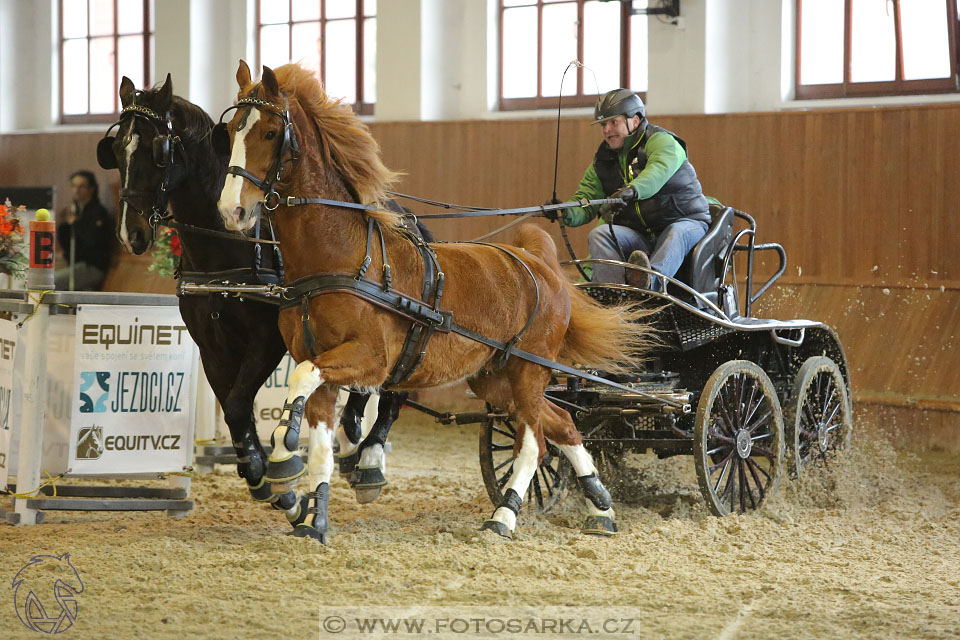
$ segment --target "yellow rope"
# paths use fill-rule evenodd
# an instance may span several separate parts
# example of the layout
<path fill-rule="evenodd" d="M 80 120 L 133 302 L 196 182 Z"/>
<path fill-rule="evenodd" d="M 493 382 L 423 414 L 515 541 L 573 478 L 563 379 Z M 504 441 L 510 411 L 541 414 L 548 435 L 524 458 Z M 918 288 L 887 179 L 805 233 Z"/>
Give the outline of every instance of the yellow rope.
<path fill-rule="evenodd" d="M 28 297 L 34 304 L 33 310 L 21 321 L 16 325 L 19 330 L 37 311 L 42 301 L 44 296 L 55 291 L 56 290 L 28 290 Z M 68 308 L 72 305 L 61 303 L 57 303 L 57 306 Z M 39 298 L 34 299 L 33 294 L 36 294 L 39 293 Z"/>
<path fill-rule="evenodd" d="M 44 487 L 49 486 L 53 486 L 53 492 L 51 497 L 57 497 L 56 480 L 63 477 L 64 473 L 59 474 L 56 476 L 51 476 L 48 471 L 44 470 L 42 471 L 49 479 L 48 481 L 43 483 L 37 488 L 27 492 L 8 492 L 7 494 L 15 498 L 22 499 L 26 499 L 37 496 Z"/>

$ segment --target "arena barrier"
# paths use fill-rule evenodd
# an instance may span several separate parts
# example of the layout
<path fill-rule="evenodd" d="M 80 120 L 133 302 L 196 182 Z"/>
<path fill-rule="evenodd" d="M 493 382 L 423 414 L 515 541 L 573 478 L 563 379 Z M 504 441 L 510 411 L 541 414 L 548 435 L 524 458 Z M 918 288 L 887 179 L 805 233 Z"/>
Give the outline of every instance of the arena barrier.
<path fill-rule="evenodd" d="M 25 525 L 39 523 L 46 510 L 164 510 L 169 515 L 184 515 L 194 506 L 189 497 L 196 425 L 213 432 L 214 400 L 199 367 L 198 351 L 180 317 L 176 295 L 53 291 L 44 293 L 0 289 L 0 311 L 11 316 L 0 321 L 0 486 L 7 485 L 7 475 L 16 477 L 12 512 L 3 514 L 10 523 Z M 169 488 L 79 485 L 52 481 L 61 478 L 108 479 L 169 478 Z"/>

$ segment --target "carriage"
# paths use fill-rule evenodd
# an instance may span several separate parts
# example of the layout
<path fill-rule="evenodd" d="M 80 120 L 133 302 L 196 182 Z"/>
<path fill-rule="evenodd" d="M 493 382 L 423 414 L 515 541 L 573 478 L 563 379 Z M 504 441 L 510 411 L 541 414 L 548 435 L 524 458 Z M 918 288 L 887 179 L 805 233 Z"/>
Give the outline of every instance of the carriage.
<path fill-rule="evenodd" d="M 827 460 L 833 453 L 848 446 L 852 421 L 849 369 L 841 343 L 833 329 L 823 323 L 806 320 L 766 320 L 751 315 L 753 305 L 785 271 L 786 253 L 779 243 L 755 243 L 756 221 L 748 214 L 727 206 L 711 205 L 711 228 L 685 261 L 675 279 L 656 274 L 664 294 L 620 284 L 579 283 L 588 294 L 606 304 L 633 301 L 649 309 L 660 340 L 643 369 L 626 376 L 609 376 L 635 393 L 571 375 L 554 377 L 545 395 L 569 411 L 595 459 L 606 461 L 600 471 L 616 469 L 626 454 L 652 452 L 661 458 L 693 454 L 700 491 L 710 511 L 717 516 L 756 509 L 775 490 L 783 474 L 800 475 L 806 466 Z M 494 504 L 502 503 L 502 489 L 511 475 L 516 428 L 507 415 L 488 405 L 486 414 L 462 414 L 458 422 L 481 420 L 480 463 L 486 490 Z M 551 509 L 565 493 L 571 466 L 555 447 L 549 447 L 524 499 L 524 507 L 539 512 Z M 756 252 L 775 252 L 780 262 L 776 272 L 754 291 L 753 269 Z M 738 291 L 733 259 L 737 252 L 746 253 L 746 290 Z M 595 260 L 574 260 L 565 264 L 587 265 Z M 625 268 L 644 269 L 624 263 Z"/>

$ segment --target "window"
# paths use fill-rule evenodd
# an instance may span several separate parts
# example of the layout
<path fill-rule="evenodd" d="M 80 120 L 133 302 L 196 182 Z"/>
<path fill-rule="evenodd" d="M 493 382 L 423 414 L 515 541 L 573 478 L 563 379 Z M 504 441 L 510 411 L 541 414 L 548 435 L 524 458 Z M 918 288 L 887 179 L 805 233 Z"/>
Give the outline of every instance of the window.
<path fill-rule="evenodd" d="M 358 113 L 372 114 L 375 101 L 376 21 L 376 0 L 258 0 L 259 30 L 259 63 L 273 68 L 293 61 L 315 70 L 329 95 L 343 98 L 345 103 L 352 104 Z"/>
<path fill-rule="evenodd" d="M 151 63 L 153 44 L 153 0 L 60 0 L 60 106 L 61 122 L 69 123 L 110 121 L 120 109 L 118 92 L 121 76 L 128 76 L 139 89 L 151 84 Z"/>
<path fill-rule="evenodd" d="M 565 69 L 572 60 L 580 60 L 584 66 L 568 72 L 562 86 L 565 106 L 592 106 L 598 95 L 615 88 L 626 87 L 643 94 L 647 87 L 647 15 L 633 15 L 632 9 L 647 8 L 647 0 L 621 2 L 604 0 L 500 0 L 500 109 L 556 108 Z"/>
<path fill-rule="evenodd" d="M 958 91 L 957 64 L 958 0 L 797 0 L 797 64 L 796 95 L 798 99 L 948 92 Z"/>

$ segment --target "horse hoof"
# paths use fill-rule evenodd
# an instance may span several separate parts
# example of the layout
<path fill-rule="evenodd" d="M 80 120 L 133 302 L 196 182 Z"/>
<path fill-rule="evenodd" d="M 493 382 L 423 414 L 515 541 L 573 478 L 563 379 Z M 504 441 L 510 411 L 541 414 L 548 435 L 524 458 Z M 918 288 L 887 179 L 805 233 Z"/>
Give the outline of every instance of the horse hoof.
<path fill-rule="evenodd" d="M 508 539 L 512 538 L 512 535 L 506 524 L 499 521 L 490 519 L 484 522 L 479 531 L 492 531 L 500 536 Z"/>
<path fill-rule="evenodd" d="M 599 515 L 592 515 L 587 517 L 582 528 L 582 533 L 592 535 L 596 535 L 610 537 L 617 533 L 617 528 L 615 523 L 611 517 Z"/>
<path fill-rule="evenodd" d="M 359 504 L 367 504 L 376 501 L 380 494 L 382 487 L 367 488 L 356 488 L 356 499 Z"/>
<path fill-rule="evenodd" d="M 266 482 L 277 484 L 287 483 L 300 477 L 306 473 L 306 468 L 300 456 L 295 454 L 288 458 L 280 462 L 270 461 L 264 478 Z M 289 489 L 284 489 L 280 493 L 284 493 Z M 273 493 L 279 493 L 275 488 Z"/>
<path fill-rule="evenodd" d="M 360 453 L 358 449 L 353 454 L 342 456 L 343 457 L 337 456 L 339 474 L 343 477 L 349 478 L 354 471 L 360 459 Z"/>
<path fill-rule="evenodd" d="M 358 467 L 351 474 L 349 481 L 350 486 L 356 489 L 365 489 L 380 488 L 386 485 L 387 482 L 379 466 L 371 467 Z"/>
<path fill-rule="evenodd" d="M 326 539 L 327 533 L 316 528 L 305 524 L 298 524 L 289 535 L 299 538 L 308 538 L 318 540 L 321 544 L 325 545 L 327 544 Z"/>

